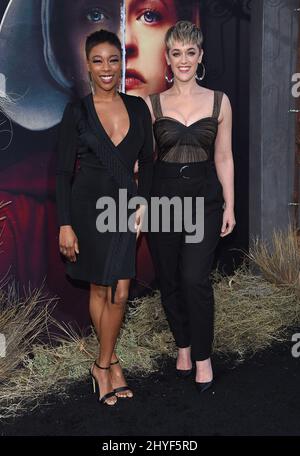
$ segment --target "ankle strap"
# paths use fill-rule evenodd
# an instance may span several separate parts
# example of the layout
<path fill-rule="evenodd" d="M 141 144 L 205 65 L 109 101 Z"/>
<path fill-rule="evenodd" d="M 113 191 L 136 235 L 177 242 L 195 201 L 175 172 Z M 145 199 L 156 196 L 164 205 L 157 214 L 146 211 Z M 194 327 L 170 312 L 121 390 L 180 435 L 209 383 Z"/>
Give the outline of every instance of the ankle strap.
<path fill-rule="evenodd" d="M 119 360 L 117 360 L 115 361 L 110 363 L 110 365 L 114 365 L 119 363 Z"/>
<path fill-rule="evenodd" d="M 109 366 L 107 367 L 103 367 L 99 365 L 95 360 L 94 363 L 98 368 L 106 370 L 110 368 Z"/>

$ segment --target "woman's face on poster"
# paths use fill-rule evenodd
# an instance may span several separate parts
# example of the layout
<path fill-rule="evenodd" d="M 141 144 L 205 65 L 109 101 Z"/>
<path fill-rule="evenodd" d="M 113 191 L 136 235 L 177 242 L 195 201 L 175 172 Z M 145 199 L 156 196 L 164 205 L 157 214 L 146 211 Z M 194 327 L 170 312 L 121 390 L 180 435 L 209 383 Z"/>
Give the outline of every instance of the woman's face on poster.
<path fill-rule="evenodd" d="M 164 37 L 167 29 L 177 21 L 177 14 L 173 0 L 127 0 L 126 7 L 126 92 L 144 97 L 150 94 L 163 91 L 166 87 L 165 77 L 166 69 Z"/>
<path fill-rule="evenodd" d="M 56 40 L 55 51 L 59 56 L 58 60 L 67 78 L 73 81 L 77 90 L 81 93 L 88 79 L 86 60 L 84 49 L 86 37 L 91 33 L 102 28 L 117 33 L 122 42 L 122 34 L 125 33 L 126 60 L 126 92 L 144 97 L 149 94 L 162 91 L 166 88 L 165 75 L 166 69 L 164 37 L 167 29 L 177 21 L 178 15 L 175 5 L 175 0 L 126 0 L 126 20 L 122 26 L 121 15 L 121 0 L 76 0 L 64 0 L 63 7 L 59 13 L 60 17 L 59 22 L 60 27 L 59 44 Z"/>

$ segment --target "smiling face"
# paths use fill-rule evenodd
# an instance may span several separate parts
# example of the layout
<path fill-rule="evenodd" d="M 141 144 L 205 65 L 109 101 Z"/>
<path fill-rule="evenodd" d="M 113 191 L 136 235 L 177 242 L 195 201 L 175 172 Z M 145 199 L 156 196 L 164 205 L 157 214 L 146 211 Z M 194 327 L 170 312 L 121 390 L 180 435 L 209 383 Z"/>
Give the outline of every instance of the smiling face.
<path fill-rule="evenodd" d="M 197 44 L 190 43 L 184 44 L 180 42 L 175 41 L 171 47 L 166 54 L 166 59 L 168 64 L 171 65 L 171 68 L 174 75 L 174 80 L 178 79 L 177 80 L 181 82 L 187 82 L 194 78 L 197 71 L 198 65 L 201 62 L 203 54 L 203 50 L 200 50 Z"/>
<path fill-rule="evenodd" d="M 89 53 L 87 61 L 88 70 L 91 74 L 95 89 L 99 89 L 103 91 L 110 91 L 119 86 L 122 65 L 121 56 L 119 49 L 110 43 L 104 42 L 105 43 L 98 44 L 93 47 Z"/>

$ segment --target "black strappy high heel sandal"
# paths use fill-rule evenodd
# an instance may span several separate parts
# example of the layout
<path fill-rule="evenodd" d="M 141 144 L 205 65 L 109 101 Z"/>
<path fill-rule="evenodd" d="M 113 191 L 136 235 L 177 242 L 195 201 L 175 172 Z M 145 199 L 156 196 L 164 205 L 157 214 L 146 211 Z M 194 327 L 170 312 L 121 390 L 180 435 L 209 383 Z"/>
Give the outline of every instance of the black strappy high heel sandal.
<path fill-rule="evenodd" d="M 127 385 L 125 385 L 114 389 L 114 393 L 122 392 L 127 391 L 132 391 L 132 389 Z M 127 399 L 128 398 L 132 398 L 133 396 L 133 395 L 131 396 L 117 396 L 115 397 Z M 110 365 L 115 365 L 119 363 L 119 360 L 113 362 L 111 362 Z"/>
<path fill-rule="evenodd" d="M 95 366 L 101 369 L 107 370 L 111 367 L 103 367 L 99 365 L 98 364 L 95 360 L 94 363 L 91 367 L 90 370 L 90 374 L 92 379 L 93 387 L 93 392 L 96 393 L 96 388 L 98 388 L 98 390 L 99 402 L 105 404 L 103 405 L 111 406 L 115 405 L 117 401 L 113 404 L 107 403 L 106 400 L 113 396 L 117 397 L 115 394 L 114 390 L 108 393 L 101 397 L 100 394 L 100 387 L 97 380 L 96 379 L 93 374 L 93 370 Z"/>

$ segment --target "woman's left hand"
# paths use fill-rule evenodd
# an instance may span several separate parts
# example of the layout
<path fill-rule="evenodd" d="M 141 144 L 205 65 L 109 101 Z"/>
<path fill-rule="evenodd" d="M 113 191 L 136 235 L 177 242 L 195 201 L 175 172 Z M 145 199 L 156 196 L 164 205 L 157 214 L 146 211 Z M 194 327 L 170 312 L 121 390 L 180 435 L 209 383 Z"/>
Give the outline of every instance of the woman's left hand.
<path fill-rule="evenodd" d="M 225 208 L 223 212 L 223 220 L 220 237 L 224 237 L 226 236 L 232 232 L 236 224 L 234 213 L 234 211 L 233 209 Z"/>
<path fill-rule="evenodd" d="M 135 225 L 136 233 L 136 239 L 138 238 L 141 231 L 142 226 L 143 222 L 144 214 L 145 214 L 146 206 L 144 205 L 140 205 L 138 209 L 136 211 Z"/>

